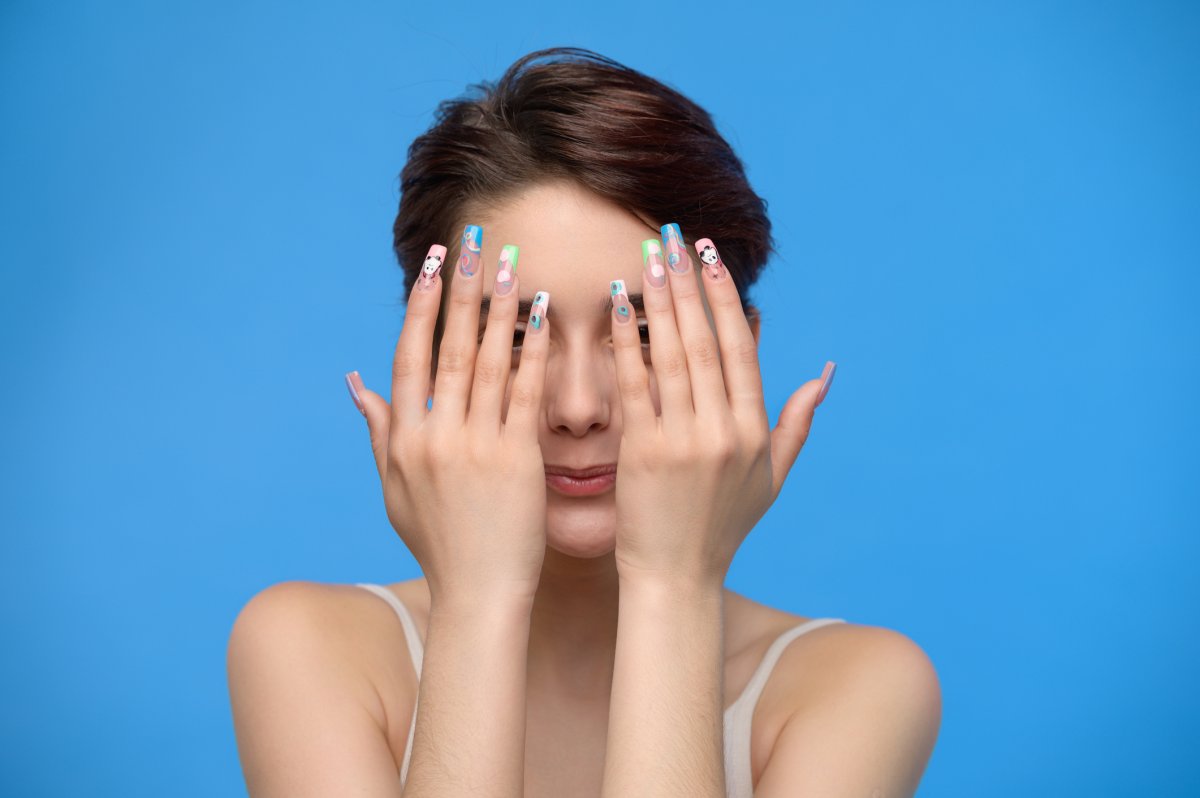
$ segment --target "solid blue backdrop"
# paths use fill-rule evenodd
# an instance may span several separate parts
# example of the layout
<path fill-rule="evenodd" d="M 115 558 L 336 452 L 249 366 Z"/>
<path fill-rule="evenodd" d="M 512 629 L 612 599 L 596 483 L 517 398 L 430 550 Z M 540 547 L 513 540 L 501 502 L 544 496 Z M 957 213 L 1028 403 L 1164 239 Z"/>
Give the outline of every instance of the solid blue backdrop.
<path fill-rule="evenodd" d="M 384 396 L 404 307 L 389 238 L 407 144 L 430 123 L 435 105 L 538 47 L 588 46 L 670 83 L 710 109 L 769 205 L 780 252 L 751 295 L 764 309 L 762 353 L 772 421 L 789 394 L 833 358 L 839 372 L 782 495 L 739 552 L 728 586 L 775 607 L 897 629 L 924 647 L 940 673 L 945 714 L 920 796 L 1194 795 L 1200 792 L 1197 657 L 1197 289 L 1200 282 L 1200 14 L 1187 3 L 805 3 L 789 6 L 603 3 L 603 14 L 566 4 L 13 3 L 0 10 L 0 247 L 3 269 L 0 521 L 4 635 L 0 794 L 16 796 L 203 796 L 244 794 L 225 682 L 225 646 L 236 613 L 255 592 L 282 580 L 391 582 L 418 576 L 417 565 L 387 521 L 363 420 L 349 401 L 342 374 L 356 368 Z"/>

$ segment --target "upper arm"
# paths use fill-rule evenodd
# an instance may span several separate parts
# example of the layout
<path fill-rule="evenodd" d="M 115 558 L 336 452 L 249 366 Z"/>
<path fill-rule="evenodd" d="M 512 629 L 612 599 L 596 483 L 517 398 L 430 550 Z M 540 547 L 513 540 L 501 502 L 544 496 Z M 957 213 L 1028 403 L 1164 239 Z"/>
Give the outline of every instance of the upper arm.
<path fill-rule="evenodd" d="M 227 646 L 227 673 L 237 745 L 249 795 L 256 798 L 344 795 L 389 797 L 401 796 L 399 777 L 386 735 L 369 709 L 374 689 L 361 666 L 352 661 L 343 626 L 319 586 L 301 582 L 284 582 L 267 588 L 252 598 L 238 614 Z"/>
<path fill-rule="evenodd" d="M 834 653 L 820 677 L 782 729 L 755 791 L 756 798 L 780 798 L 796 796 L 855 796 L 859 798 L 906 798 L 914 795 L 936 742 L 941 719 L 941 693 L 936 670 L 922 649 L 905 636 L 883 627 L 856 627 Z"/>

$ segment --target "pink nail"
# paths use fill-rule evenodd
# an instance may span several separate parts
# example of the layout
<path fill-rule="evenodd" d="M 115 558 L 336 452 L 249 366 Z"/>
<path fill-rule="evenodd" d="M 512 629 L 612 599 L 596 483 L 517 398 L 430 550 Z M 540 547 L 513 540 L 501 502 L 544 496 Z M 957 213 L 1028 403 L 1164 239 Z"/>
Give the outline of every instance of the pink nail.
<path fill-rule="evenodd" d="M 815 407 L 820 405 L 826 396 L 833 379 L 836 368 L 836 363 L 832 361 L 828 361 L 825 366 L 823 373 L 823 380 Z"/>
<path fill-rule="evenodd" d="M 365 407 L 359 394 L 358 389 L 366 390 L 357 371 L 353 371 L 345 375 L 345 380 L 352 399 L 362 415 L 366 416 Z"/>

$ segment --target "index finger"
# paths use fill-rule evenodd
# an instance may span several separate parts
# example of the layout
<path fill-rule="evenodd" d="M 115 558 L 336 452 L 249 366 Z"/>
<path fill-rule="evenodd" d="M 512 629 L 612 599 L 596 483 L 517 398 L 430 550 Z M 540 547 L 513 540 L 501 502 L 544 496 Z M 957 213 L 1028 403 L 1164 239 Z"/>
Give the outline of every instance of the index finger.
<path fill-rule="evenodd" d="M 447 252 L 446 246 L 434 244 L 430 248 L 423 263 L 421 272 L 408 299 L 404 321 L 395 352 L 393 364 L 391 400 L 391 427 L 392 431 L 415 426 L 423 420 L 428 412 L 427 405 L 430 383 L 433 335 L 439 312 L 443 283 L 440 274 Z"/>

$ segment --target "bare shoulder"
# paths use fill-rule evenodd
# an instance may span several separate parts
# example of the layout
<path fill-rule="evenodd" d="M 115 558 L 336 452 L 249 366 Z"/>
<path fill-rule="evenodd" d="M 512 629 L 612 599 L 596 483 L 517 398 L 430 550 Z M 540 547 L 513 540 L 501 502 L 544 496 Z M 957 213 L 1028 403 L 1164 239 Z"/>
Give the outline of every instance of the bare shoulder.
<path fill-rule="evenodd" d="M 367 607 L 358 595 L 371 599 L 369 592 L 349 586 L 292 581 L 271 585 L 253 596 L 238 613 L 229 637 L 226 659 L 230 697 L 239 752 L 251 794 L 286 794 L 300 796 L 328 794 L 347 778 L 382 795 L 394 792 L 397 765 L 386 729 L 385 706 L 372 675 L 373 641 Z"/>
<path fill-rule="evenodd" d="M 822 627 L 790 663 L 780 709 L 787 717 L 771 748 L 770 757 L 755 794 L 769 797 L 799 794 L 873 794 L 914 796 L 936 744 L 941 722 L 942 698 L 938 675 L 930 658 L 916 642 L 898 631 L 883 627 L 845 623 Z"/>

